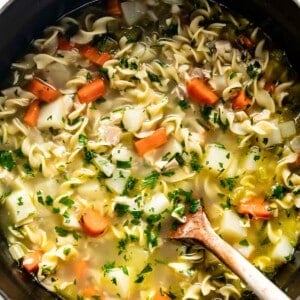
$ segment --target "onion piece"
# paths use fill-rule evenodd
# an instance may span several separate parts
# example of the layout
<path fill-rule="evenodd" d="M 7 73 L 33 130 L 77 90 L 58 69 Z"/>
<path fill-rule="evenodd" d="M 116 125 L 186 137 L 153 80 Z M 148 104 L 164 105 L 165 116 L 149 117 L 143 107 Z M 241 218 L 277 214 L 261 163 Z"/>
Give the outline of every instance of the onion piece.
<path fill-rule="evenodd" d="M 294 121 L 291 120 L 286 122 L 280 123 L 278 125 L 279 129 L 280 127 L 281 134 L 283 138 L 287 138 L 295 135 L 296 133 L 296 129 Z"/>
<path fill-rule="evenodd" d="M 141 19 L 147 12 L 147 8 L 145 4 L 140 2 L 135 2 L 127 1 L 121 3 L 121 6 L 124 18 L 126 22 L 129 26 L 133 25 Z"/>
<path fill-rule="evenodd" d="M 300 136 L 297 136 L 293 138 L 290 143 L 292 150 L 296 152 L 296 153 L 300 153 Z"/>

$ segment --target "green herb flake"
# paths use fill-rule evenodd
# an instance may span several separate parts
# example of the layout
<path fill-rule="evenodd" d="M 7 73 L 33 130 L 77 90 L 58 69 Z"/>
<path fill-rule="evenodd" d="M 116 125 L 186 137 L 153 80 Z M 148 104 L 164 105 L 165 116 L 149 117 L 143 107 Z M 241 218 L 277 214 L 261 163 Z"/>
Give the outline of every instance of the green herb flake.
<path fill-rule="evenodd" d="M 118 217 L 122 217 L 123 216 L 129 212 L 129 205 L 118 203 L 117 203 L 114 208 L 114 210 L 116 213 Z"/>
<path fill-rule="evenodd" d="M 177 101 L 177 102 L 182 111 L 184 111 L 188 109 L 189 107 L 190 109 L 190 105 L 189 102 L 185 101 L 187 100 L 182 99 L 180 100 Z"/>
<path fill-rule="evenodd" d="M 59 203 L 60 203 L 68 207 L 69 208 L 71 208 L 75 202 L 67 196 L 62 197 L 59 201 Z"/>
<path fill-rule="evenodd" d="M 22 166 L 25 173 L 29 175 L 34 176 L 33 171 L 29 163 L 27 162 L 28 163 L 24 163 Z"/>
<path fill-rule="evenodd" d="M 272 197 L 276 198 L 281 200 L 281 198 L 282 200 L 286 191 L 286 188 L 282 185 L 277 184 L 274 188 L 273 186 L 272 193 Z"/>
<path fill-rule="evenodd" d="M 247 239 L 244 239 L 240 241 L 239 244 L 239 245 L 247 247 L 248 245 L 249 247 L 249 243 Z"/>
<path fill-rule="evenodd" d="M 161 82 L 158 75 L 155 74 L 149 71 L 147 71 L 147 73 L 148 77 L 151 82 L 155 82 L 159 83 Z"/>
<path fill-rule="evenodd" d="M 79 144 L 83 145 L 83 146 L 87 145 L 88 139 L 86 135 L 80 134 L 78 138 Z"/>
<path fill-rule="evenodd" d="M 14 168 L 15 164 L 15 163 L 12 152 L 11 151 L 1 150 L 0 151 L 0 166 L 1 166 L 9 171 L 10 171 Z"/>
<path fill-rule="evenodd" d="M 223 188 L 227 188 L 229 191 L 233 191 L 237 183 L 237 181 L 239 177 L 237 176 L 233 177 L 231 177 L 225 178 L 220 180 L 220 184 Z"/>
<path fill-rule="evenodd" d="M 156 171 L 152 171 L 152 172 L 149 176 L 145 177 L 142 183 L 142 187 L 145 188 L 147 187 L 151 189 L 155 189 L 154 188 L 156 185 L 158 181 L 159 177 L 159 173 Z"/>
<path fill-rule="evenodd" d="M 111 262 L 104 264 L 104 266 L 102 268 L 102 269 L 104 272 L 104 276 L 108 274 L 110 272 L 115 268 L 115 262 Z"/>
<path fill-rule="evenodd" d="M 69 233 L 69 231 L 61 227 L 56 226 L 55 229 L 55 230 L 58 236 L 59 235 L 61 237 L 66 237 Z"/>
<path fill-rule="evenodd" d="M 131 168 L 131 161 L 121 161 L 117 160 L 116 164 L 117 166 L 117 168 L 121 168 L 126 169 Z"/>
<path fill-rule="evenodd" d="M 151 266 L 152 265 L 148 263 L 143 269 L 140 273 L 137 274 L 137 279 L 136 277 L 135 283 L 139 283 L 143 282 L 144 278 L 144 275 L 147 273 L 151 272 L 153 270 Z"/>

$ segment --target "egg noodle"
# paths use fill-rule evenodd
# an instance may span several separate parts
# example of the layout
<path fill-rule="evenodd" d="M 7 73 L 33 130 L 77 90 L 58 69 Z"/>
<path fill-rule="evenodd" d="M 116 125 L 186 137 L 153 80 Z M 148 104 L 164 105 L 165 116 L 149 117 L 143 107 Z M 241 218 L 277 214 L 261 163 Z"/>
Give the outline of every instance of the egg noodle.
<path fill-rule="evenodd" d="M 10 253 L 22 269 L 33 274 L 41 285 L 66 299 L 238 299 L 251 294 L 244 283 L 201 245 L 187 245 L 167 239 L 170 232 L 186 220 L 186 214 L 195 212 L 203 206 L 215 231 L 268 276 L 273 276 L 279 266 L 291 260 L 298 241 L 300 196 L 299 156 L 300 144 L 296 91 L 298 86 L 283 51 L 275 48 L 266 36 L 246 19 L 231 13 L 213 2 L 199 1 L 154 1 L 130 1 L 124 2 L 110 1 L 105 8 L 89 8 L 80 17 L 64 17 L 57 25 L 46 28 L 43 37 L 34 41 L 30 52 L 12 65 L 13 83 L 3 91 L 0 100 L 0 164 L 1 226 L 7 238 Z"/>

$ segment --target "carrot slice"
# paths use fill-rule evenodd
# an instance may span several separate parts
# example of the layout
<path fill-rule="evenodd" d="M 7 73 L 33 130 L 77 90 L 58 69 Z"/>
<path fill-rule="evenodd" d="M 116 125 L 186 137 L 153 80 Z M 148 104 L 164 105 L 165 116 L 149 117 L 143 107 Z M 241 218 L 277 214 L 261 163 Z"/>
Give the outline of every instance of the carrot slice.
<path fill-rule="evenodd" d="M 153 134 L 149 136 L 139 140 L 134 143 L 137 152 L 139 156 L 143 156 L 144 154 L 165 144 L 168 140 L 165 128 L 161 127 L 162 128 L 157 129 Z"/>
<path fill-rule="evenodd" d="M 35 127 L 37 124 L 38 119 L 40 112 L 40 101 L 38 100 L 34 100 L 29 106 L 25 114 L 24 118 L 24 122 L 31 127 Z"/>
<path fill-rule="evenodd" d="M 255 46 L 255 45 L 254 41 L 250 38 L 244 35 L 243 34 L 240 38 L 240 40 L 242 44 L 243 45 L 249 50 L 253 49 Z"/>
<path fill-rule="evenodd" d="M 103 299 L 103 293 L 97 289 L 91 286 L 85 286 L 82 290 L 82 292 L 81 292 L 84 297 L 99 299 Z"/>
<path fill-rule="evenodd" d="M 247 216 L 251 216 L 256 219 L 268 219 L 272 217 L 273 215 L 273 211 L 269 203 L 265 202 L 263 197 L 257 196 L 255 197 L 251 197 L 245 198 L 241 200 L 237 207 L 237 211 L 242 214 Z"/>
<path fill-rule="evenodd" d="M 118 16 L 122 15 L 122 9 L 121 11 L 120 1 L 118 0 L 109 0 L 108 4 L 108 8 L 107 9 L 109 14 L 111 15 Z"/>
<path fill-rule="evenodd" d="M 82 56 L 86 58 L 97 65 L 102 66 L 104 63 L 112 58 L 111 54 L 110 54 L 106 52 L 99 53 L 97 49 L 96 48 L 89 45 L 86 45 L 86 46 L 82 48 L 80 52 Z"/>
<path fill-rule="evenodd" d="M 276 85 L 273 83 L 269 83 L 271 82 L 267 83 L 266 83 L 264 87 L 264 89 L 270 93 L 273 93 L 275 91 Z"/>
<path fill-rule="evenodd" d="M 47 83 L 38 78 L 34 78 L 29 84 L 28 87 L 28 91 L 29 91 L 33 94 L 40 100 L 46 102 L 51 102 L 58 98 L 60 94 L 60 92 L 55 88 L 51 86 Z"/>
<path fill-rule="evenodd" d="M 23 258 L 23 260 L 22 265 L 25 270 L 30 273 L 35 272 L 37 272 L 39 267 L 39 264 L 41 260 L 42 255 L 41 251 L 35 250 L 27 253 Z"/>
<path fill-rule="evenodd" d="M 76 48 L 76 45 L 70 41 L 64 38 L 58 38 L 58 48 L 59 50 L 70 51 L 75 48 Z"/>
<path fill-rule="evenodd" d="M 81 219 L 81 225 L 86 234 L 93 237 L 96 237 L 104 233 L 107 229 L 109 225 L 109 222 L 107 218 L 103 216 L 100 212 L 92 208 L 87 208 L 83 213 Z"/>
<path fill-rule="evenodd" d="M 188 96 L 195 102 L 200 104 L 204 104 L 211 105 L 217 102 L 219 98 L 214 92 L 202 79 L 198 78 L 194 78 L 187 82 L 187 88 Z"/>
<path fill-rule="evenodd" d="M 153 300 L 170 300 L 171 298 L 167 295 L 161 291 L 157 291 L 153 298 Z"/>
<path fill-rule="evenodd" d="M 78 90 L 77 94 L 78 98 L 81 103 L 89 103 L 94 101 L 101 97 L 105 94 L 106 89 L 105 85 L 104 80 L 103 80 L 99 78 L 87 83 L 82 87 Z"/>
<path fill-rule="evenodd" d="M 250 105 L 251 103 L 251 99 L 249 97 L 248 98 L 244 89 L 241 89 L 235 98 L 232 99 L 232 108 L 235 110 L 243 110 L 247 109 Z"/>
<path fill-rule="evenodd" d="M 74 277 L 76 280 L 76 281 L 80 282 L 84 280 L 86 278 L 88 270 L 88 265 L 87 261 L 86 261 L 82 259 L 78 259 L 72 263 L 72 267 L 71 269 L 74 275 Z"/>

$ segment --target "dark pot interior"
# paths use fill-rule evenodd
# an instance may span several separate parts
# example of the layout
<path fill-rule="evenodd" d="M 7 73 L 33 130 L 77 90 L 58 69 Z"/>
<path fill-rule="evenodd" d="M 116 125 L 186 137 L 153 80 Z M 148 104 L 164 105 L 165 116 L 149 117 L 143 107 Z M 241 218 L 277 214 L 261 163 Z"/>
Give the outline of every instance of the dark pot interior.
<path fill-rule="evenodd" d="M 0 12 L 0 34 L 1 38 L 0 49 L 0 86 L 5 86 L 4 76 L 8 73 L 10 63 L 20 56 L 25 52 L 32 39 L 39 36 L 43 29 L 65 14 L 74 11 L 80 7 L 88 5 L 92 3 L 101 5 L 101 0 L 88 1 L 80 0 L 66 0 L 62 1 L 48 0 L 10 0 L 6 6 Z M 300 61 L 297 56 L 300 52 L 300 7 L 292 0 L 280 1 L 282 0 L 249 0 L 245 1 L 227 0 L 220 0 L 224 5 L 228 6 L 244 15 L 263 29 L 281 48 L 285 49 L 292 64 L 297 71 L 300 72 Z M 0 297 L 2 294 L 5 298 L 14 300 L 39 299 L 57 299 L 54 295 L 47 292 L 28 276 L 20 271 L 10 257 L 3 235 L 0 232 Z M 300 255 L 297 251 L 294 260 L 283 268 L 275 281 L 294 299 L 300 297 L 300 287 L 298 283 L 300 279 Z"/>

